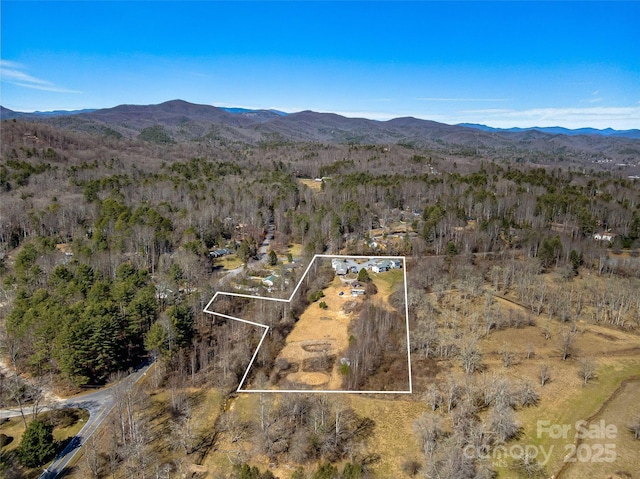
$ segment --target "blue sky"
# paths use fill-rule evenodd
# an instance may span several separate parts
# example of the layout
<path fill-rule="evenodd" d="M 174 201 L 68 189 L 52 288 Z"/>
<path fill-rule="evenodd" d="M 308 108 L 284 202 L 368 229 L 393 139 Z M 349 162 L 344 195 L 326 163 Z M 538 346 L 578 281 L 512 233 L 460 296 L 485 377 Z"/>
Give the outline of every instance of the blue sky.
<path fill-rule="evenodd" d="M 451 2 L 357 2 L 135 1 L 33 1 L 1 0 L 0 104 L 18 111 L 115 107 L 119 104 L 150 104 L 178 98 L 203 104 L 298 111 L 306 109 L 376 119 L 411 116 L 449 123 L 474 122 L 500 127 L 537 126 L 640 128 L 640 2 Z"/>

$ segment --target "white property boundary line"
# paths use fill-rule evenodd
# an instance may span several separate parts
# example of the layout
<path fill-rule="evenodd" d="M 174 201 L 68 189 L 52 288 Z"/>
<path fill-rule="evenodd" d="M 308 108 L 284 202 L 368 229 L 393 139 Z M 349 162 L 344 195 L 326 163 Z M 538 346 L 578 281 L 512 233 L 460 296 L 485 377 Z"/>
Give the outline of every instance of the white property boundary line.
<path fill-rule="evenodd" d="M 228 292 L 217 291 L 202 311 L 206 313 L 264 328 L 262 336 L 236 391 L 250 393 L 322 393 L 339 394 L 343 393 L 352 394 L 412 394 L 412 379 L 410 345 L 409 324 L 406 258 L 402 256 L 361 256 L 316 254 L 309 263 L 304 273 L 288 299 L 276 298 Z M 269 330 L 269 326 L 259 323 L 250 321 L 209 310 L 211 305 L 219 295 L 290 303 L 306 277 L 312 265 L 318 257 L 332 259 L 336 258 L 373 260 L 378 259 L 401 259 L 403 264 L 404 284 L 407 351 L 409 389 L 397 391 L 383 391 L 317 390 L 295 389 L 291 390 L 273 389 L 241 389 L 244 383 L 266 336 Z"/>

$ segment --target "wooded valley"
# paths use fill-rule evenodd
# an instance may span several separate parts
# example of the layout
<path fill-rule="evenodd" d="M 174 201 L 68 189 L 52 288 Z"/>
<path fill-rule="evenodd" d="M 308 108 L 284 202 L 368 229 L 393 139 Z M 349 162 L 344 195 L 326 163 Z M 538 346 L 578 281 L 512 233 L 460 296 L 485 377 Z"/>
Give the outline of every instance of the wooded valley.
<path fill-rule="evenodd" d="M 589 465 L 601 477 L 631 477 L 638 469 L 640 411 L 632 399 L 639 389 L 640 367 L 640 180 L 629 178 L 640 161 L 640 139 L 607 139 L 614 160 L 598 162 L 607 153 L 592 136 L 565 143 L 561 135 L 533 135 L 530 141 L 547 146 L 527 148 L 526 138 L 496 140 L 435 136 L 422 141 L 391 137 L 404 126 L 397 121 L 381 142 L 369 141 L 376 133 L 337 123 L 330 132 L 296 123 L 295 135 L 263 125 L 191 122 L 124 123 L 72 117 L 45 122 L 19 118 L 1 121 L 0 167 L 0 315 L 3 365 L 0 398 L 5 407 L 33 403 L 48 390 L 67 395 L 110 384 L 150 359 L 156 360 L 139 387 L 116 394 L 116 406 L 99 431 L 88 439 L 66 477 L 338 478 L 443 477 L 580 477 Z M 315 254 L 406 256 L 410 345 L 393 321 L 398 310 L 404 314 L 404 296 L 389 286 L 388 294 L 369 289 L 349 326 L 347 355 L 369 365 L 356 374 L 345 369 L 345 387 L 382 389 L 407 372 L 399 366 L 397 350 L 410 347 L 413 395 L 241 394 L 235 392 L 262 333 L 248 324 L 215 318 L 202 311 L 217 290 L 286 298 Z M 317 308 L 334 275 L 327 267 L 302 284 L 300 298 L 287 306 L 258 307 L 246 299 L 220 301 L 217 309 L 235 317 L 259 318 L 271 328 L 249 380 L 254 384 L 280 381 L 291 365 L 279 356 L 290 333 L 307 308 Z M 616 462 L 563 462 L 567 442 L 537 435 L 537 420 L 573 425 L 579 418 L 617 424 Z M 0 471 L 8 478 L 37 477 L 41 470 L 19 461 L 18 438 L 0 448 Z M 495 456 L 497 446 L 556 446 L 550 457 Z M 628 168 L 620 172 L 611 165 L 624 156 Z M 386 307 L 373 301 L 384 295 Z M 274 234 L 264 252 L 270 228 Z M 312 136 L 325 131 L 325 141 Z"/>

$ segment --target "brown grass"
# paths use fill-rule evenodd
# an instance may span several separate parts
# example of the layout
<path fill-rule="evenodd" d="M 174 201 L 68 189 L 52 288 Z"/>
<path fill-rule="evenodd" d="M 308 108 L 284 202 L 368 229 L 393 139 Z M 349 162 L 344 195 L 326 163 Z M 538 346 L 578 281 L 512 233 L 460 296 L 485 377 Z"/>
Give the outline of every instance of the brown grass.
<path fill-rule="evenodd" d="M 535 325 L 492 332 L 479 341 L 485 367 L 483 374 L 471 377 L 477 382 L 496 374 L 504 376 L 516 384 L 526 380 L 533 383 L 540 395 L 539 406 L 518 410 L 515 416 L 522 427 L 522 436 L 509 444 L 534 445 L 554 449 L 546 469 L 548 477 L 558 473 L 562 466 L 566 447 L 573 443 L 573 438 L 554 440 L 545 435 L 538 437 L 537 424 L 539 420 L 548 420 L 552 424 L 570 424 L 573 429 L 576 421 L 587 419 L 598 411 L 624 380 L 640 374 L 640 337 L 636 334 L 590 323 L 591 313 L 586 309 L 577 324 L 573 355 L 565 361 L 561 360 L 560 344 L 561 330 L 571 327 L 570 323 L 561 323 L 556 319 L 549 320 L 546 314 L 533 317 Z M 622 451 L 615 463 L 601 463 L 592 470 L 588 464 L 573 465 L 563 477 L 608 477 L 614 473 L 640 470 L 638 454 L 640 442 L 633 443 L 628 439 L 621 439 L 623 428 L 620 432 L 616 444 Z M 438 307 L 442 312 L 440 318 L 457 316 L 457 329 L 464 335 L 472 334 L 470 316 L 479 314 L 481 329 L 485 297 L 463 300 L 457 291 L 452 290 L 445 293 Z M 606 407 L 603 418 L 619 417 L 622 424 L 639 411 L 630 400 L 618 398 Z M 464 378 L 458 359 L 438 360 L 435 381 L 440 384 L 452 376 Z M 581 358 L 591 358 L 597 363 L 597 376 L 586 385 L 579 374 Z M 528 315 L 527 309 L 495 297 L 494 306 L 506 316 L 510 311 Z M 414 361 L 414 395 L 421 395 L 429 381 L 415 379 L 421 375 L 418 362 Z M 546 363 L 550 368 L 551 382 L 541 388 L 539 378 L 539 366 Z M 515 354 L 515 364 L 505 369 L 500 352 L 505 348 Z M 501 465 L 498 469 L 498 477 L 517 477 L 514 471 Z M 547 340 L 542 333 L 546 327 L 552 334 Z M 530 344 L 534 350 L 530 358 L 525 357 Z M 628 453 L 634 445 L 636 456 Z M 440 332 L 447 333 L 451 331 L 443 327 Z M 384 456 L 386 452 L 376 451 Z"/>
<path fill-rule="evenodd" d="M 522 427 L 522 436 L 515 442 L 524 446 L 530 444 L 552 450 L 551 458 L 545 469 L 549 476 L 560 471 L 567 450 L 574 441 L 576 421 L 586 419 L 595 413 L 625 379 L 640 374 L 640 339 L 637 335 L 593 324 L 583 320 L 578 321 L 574 345 L 574 354 L 565 361 L 561 361 L 560 346 L 560 333 L 570 324 L 562 324 L 555 319 L 549 321 L 545 314 L 538 317 L 534 315 L 536 326 L 492 332 L 490 336 L 480 342 L 488 372 L 493 371 L 500 373 L 516 381 L 530 381 L 535 384 L 540 395 L 539 406 L 518 411 L 517 417 Z M 634 460 L 621 459 L 615 463 L 600 463 L 596 469 L 589 468 L 590 464 L 579 464 L 570 468 L 570 473 L 562 477 L 608 477 L 624 466 L 622 470 L 638 470 L 639 460 L 636 456 Z M 546 420 L 552 424 L 571 425 L 571 430 L 567 439 L 552 439 L 546 434 L 538 437 L 537 425 L 539 420 Z M 592 358 L 597 364 L 597 376 L 586 385 L 579 373 L 579 358 Z M 632 414 L 633 408 L 628 400 L 618 399 L 606 408 L 607 414 L 625 418 Z M 505 347 L 516 354 L 516 364 L 508 368 L 503 367 L 500 352 Z M 541 389 L 539 379 L 539 366 L 546 363 L 550 369 L 551 381 Z M 497 304 L 505 311 L 519 308 L 511 303 L 498 300 Z M 513 477 L 514 472 L 505 467 L 499 467 L 499 477 Z M 533 347 L 534 352 L 530 359 L 526 359 L 526 351 L 530 343 Z M 542 333 L 545 326 L 551 333 L 550 339 L 546 339 Z M 625 440 L 620 439 L 621 446 L 626 452 L 629 446 Z"/>
<path fill-rule="evenodd" d="M 337 361 L 330 374 L 306 371 L 302 366 L 306 360 L 324 355 L 334 356 L 339 359 L 348 346 L 348 328 L 351 321 L 355 317 L 355 313 L 345 313 L 343 307 L 348 301 L 364 302 L 363 298 L 352 298 L 350 294 L 350 288 L 344 284 L 339 277 L 335 277 L 324 291 L 325 296 L 318 301 L 310 304 L 302 314 L 286 340 L 286 345 L 278 356 L 300 366 L 298 372 L 287 375 L 287 380 L 299 384 L 330 390 L 339 390 L 342 385 L 342 377 L 338 371 L 339 361 Z M 323 309 L 318 306 L 323 300 L 326 304 L 328 309 Z M 344 295 L 338 295 L 342 291 Z"/>
<path fill-rule="evenodd" d="M 381 455 L 381 461 L 372 468 L 376 478 L 404 478 L 409 477 L 401 469 L 402 463 L 408 459 L 421 459 L 420 447 L 413 431 L 413 421 L 421 415 L 425 408 L 424 403 L 403 399 L 380 399 L 367 396 L 354 396 L 350 398 L 352 407 L 361 415 L 374 419 L 376 423 L 373 436 L 369 439 L 367 444 L 370 451 L 375 452 Z"/>
<path fill-rule="evenodd" d="M 485 367 L 485 372 L 471 376 L 471 381 L 478 383 L 494 374 L 506 376 L 515 383 L 531 381 L 541 396 L 538 406 L 519 410 L 515 415 L 522 428 L 521 437 L 509 444 L 534 445 L 554 448 L 547 470 L 547 477 L 557 473 L 562 466 L 567 444 L 573 443 L 573 438 L 555 441 L 546 436 L 537 437 L 537 420 L 548 420 L 553 424 L 574 424 L 595 414 L 625 379 L 640 375 L 640 336 L 589 323 L 590 314 L 587 309 L 577 325 L 574 356 L 565 361 L 561 361 L 559 348 L 561 330 L 568 326 L 546 316 L 534 317 L 535 326 L 495 331 L 479 341 Z M 413 423 L 428 407 L 419 399 L 429 383 L 445 383 L 450 377 L 465 378 L 457 358 L 438 360 L 413 357 L 414 393 L 412 397 L 398 396 L 393 397 L 349 395 L 341 396 L 358 414 L 372 418 L 376 423 L 373 435 L 367 442 L 367 452 L 380 454 L 382 460 L 372 467 L 377 478 L 407 478 L 400 467 L 408 459 L 424 459 L 413 430 Z M 344 313 L 344 306 L 351 301 L 364 302 L 350 296 L 350 290 L 336 277 L 325 291 L 326 310 L 319 308 L 319 301 L 310 305 L 289 335 L 281 356 L 298 365 L 298 369 L 289 370 L 290 380 L 320 389 L 339 389 L 341 384 L 334 383 L 335 365 L 331 375 L 319 370 L 304 371 L 303 362 L 326 354 L 335 355 L 338 360 L 348 345 L 348 326 L 353 314 Z M 562 478 L 595 477 L 625 477 L 625 472 L 636 476 L 640 466 L 640 441 L 634 441 L 625 426 L 637 412 L 637 399 L 640 392 L 640 383 L 631 383 L 601 411 L 594 421 L 602 420 L 619 428 L 615 440 L 616 461 L 612 463 L 578 463 L 568 468 Z M 241 443 L 232 443 L 223 435 L 202 463 L 208 478 L 223 477 L 231 472 L 233 462 L 248 461 L 264 470 L 269 465 L 265 457 L 257 456 L 255 438 L 250 437 Z M 443 294 L 444 300 L 437 306 L 442 312 L 441 318 L 455 311 L 459 320 L 456 332 L 463 336 L 470 334 L 470 314 L 483 312 L 485 297 L 462 301 L 458 292 L 454 290 Z M 260 398 L 259 394 L 240 394 L 229 406 L 245 420 L 256 420 Z M 377 300 L 387 301 L 390 294 L 401 285 L 402 271 L 397 271 L 371 276 L 378 289 Z M 597 363 L 597 376 L 585 386 L 580 376 L 578 358 L 593 357 Z M 549 364 L 552 380 L 544 388 L 540 387 L 538 373 L 540 364 Z M 506 315 L 511 311 L 527 313 L 518 306 L 496 298 L 494 306 Z M 282 479 L 289 478 L 296 465 L 282 463 L 271 470 Z M 503 366 L 500 351 L 506 347 L 516 355 L 515 364 L 507 369 Z M 514 471 L 501 466 L 498 477 L 516 477 Z M 153 411 L 160 415 L 166 406 L 166 399 L 156 405 Z M 207 427 L 212 427 L 217 411 L 213 405 Z M 551 331 L 551 338 L 546 340 L 542 333 L 545 326 Z M 525 358 L 529 342 L 534 348 L 530 359 Z M 162 417 L 158 417 L 157 431 L 161 431 Z M 177 458 L 181 452 L 172 450 Z M 442 327 L 442 333 L 452 332 Z"/>
<path fill-rule="evenodd" d="M 292 243 L 294 244 L 287 245 L 287 249 L 285 253 L 286 254 L 291 254 L 293 258 L 299 258 L 302 256 L 303 248 L 302 244 L 296 243 Z"/>
<path fill-rule="evenodd" d="M 298 181 L 301 184 L 306 186 L 312 190 L 313 191 L 317 193 L 321 192 L 322 184 L 322 182 L 316 181 L 313 179 L 307 179 L 299 178 Z"/>
<path fill-rule="evenodd" d="M 590 424 L 600 427 L 600 421 L 604 421 L 605 427 L 613 425 L 616 429 L 615 434 L 607 433 L 603 429 L 594 430 L 594 437 L 583 440 L 580 453 L 571 456 L 577 460 L 570 465 L 562 477 L 568 479 L 580 479 L 585 477 L 602 478 L 607 478 L 617 474 L 622 477 L 634 477 L 640 469 L 640 441 L 634 439 L 632 434 L 627 430 L 628 424 L 640 413 L 637 402 L 640 395 L 640 381 L 626 383 L 619 395 L 608 404 L 600 415 L 593 420 Z M 607 456 L 599 454 L 599 447 L 608 445 L 615 455 L 612 462 L 604 461 Z"/>
<path fill-rule="evenodd" d="M 237 268 L 243 264 L 242 260 L 238 256 L 234 254 L 225 256 L 224 256 L 215 260 L 215 264 L 223 267 L 223 271 L 229 271 Z"/>

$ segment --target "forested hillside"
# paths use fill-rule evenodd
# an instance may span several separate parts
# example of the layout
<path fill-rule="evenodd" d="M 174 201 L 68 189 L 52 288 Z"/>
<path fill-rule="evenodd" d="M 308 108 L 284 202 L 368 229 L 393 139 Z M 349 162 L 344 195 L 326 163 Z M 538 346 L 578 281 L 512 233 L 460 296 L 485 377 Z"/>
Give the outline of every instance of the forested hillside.
<path fill-rule="evenodd" d="M 149 396 L 135 403 L 155 417 L 120 417 L 121 422 L 140 420 L 140 429 L 113 426 L 112 450 L 74 472 L 91 470 L 94 477 L 143 477 L 144 469 L 179 474 L 186 462 L 205 468 L 202 477 L 259 477 L 249 467 L 288 463 L 292 469 L 272 467 L 274 474 L 284 477 L 341 477 L 410 477 L 420 471 L 452 477 L 478 477 L 487 463 L 458 464 L 454 451 L 480 437 L 480 423 L 495 430 L 486 447 L 527 434 L 535 420 L 528 408 L 561 395 L 558 382 L 546 387 L 542 366 L 559 363 L 553 374 L 577 381 L 575 394 L 596 375 L 597 363 L 580 378 L 564 369 L 571 359 L 601 358 L 601 367 L 614 367 L 605 339 L 616 344 L 627 365 L 615 380 L 632 377 L 638 368 L 640 212 L 640 183 L 594 159 L 604 152 L 556 157 L 554 148 L 527 153 L 493 144 L 441 140 L 388 142 L 338 141 L 297 141 L 261 122 L 250 135 L 174 133 L 179 130 L 145 125 L 136 136 L 104 127 L 73 129 L 15 118 L 1 122 L 0 179 L 0 308 L 3 361 L 30 378 L 50 377 L 56 386 L 71 391 L 105 384 L 151 357 L 158 359 Z M 382 410 L 359 398 L 350 403 L 305 397 L 283 400 L 232 395 L 260 337 L 253 328 L 231 321 L 215 322 L 201 311 L 218 288 L 284 296 L 301 276 L 295 262 L 304 264 L 316 254 L 399 255 L 408 257 L 411 351 L 414 357 L 414 395 Z M 304 301 L 279 323 L 283 311 L 259 311 L 277 326 L 258 362 L 272 367 L 290 329 L 311 301 Z M 405 455 L 381 438 L 392 407 L 402 408 L 403 423 L 397 427 L 413 437 Z M 503 478 L 526 473 L 524 464 L 488 467 Z M 207 394 L 215 395 L 209 424 L 195 420 Z M 487 379 L 515 364 L 522 382 Z M 224 306 L 236 316 L 259 314 L 243 301 Z M 601 381 L 595 396 L 603 400 L 621 384 Z M 627 157 L 637 162 L 640 142 L 626 138 Z M 292 115 L 271 120 L 276 124 L 305 129 Z M 284 278 L 272 290 L 263 284 L 268 274 Z M 179 431 L 180 447 L 167 444 L 168 430 Z M 223 452 L 232 450 L 236 467 L 225 465 Z M 260 249 L 271 229 L 270 258 Z M 252 120 L 240 119 L 233 128 L 254 128 Z M 137 462 L 146 449 L 152 452 L 146 467 Z M 384 379 L 384 363 L 370 374 Z M 505 427 L 498 417 L 519 417 Z M 528 344 L 517 329 L 533 333 Z M 135 442 L 140 449 L 120 447 Z M 554 137 L 554 144 L 571 141 Z"/>

